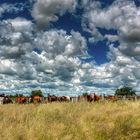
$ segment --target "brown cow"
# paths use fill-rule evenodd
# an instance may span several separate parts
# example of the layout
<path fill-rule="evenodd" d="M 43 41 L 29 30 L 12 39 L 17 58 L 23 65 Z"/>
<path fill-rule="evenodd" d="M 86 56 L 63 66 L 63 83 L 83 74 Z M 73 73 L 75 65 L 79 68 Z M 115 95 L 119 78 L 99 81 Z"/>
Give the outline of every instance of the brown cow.
<path fill-rule="evenodd" d="M 102 99 L 102 97 L 97 95 L 94 93 L 94 101 L 98 101 Z"/>
<path fill-rule="evenodd" d="M 4 99 L 3 104 L 13 103 L 13 102 L 10 98 L 9 96 L 5 96 Z"/>
<path fill-rule="evenodd" d="M 48 102 L 52 102 L 59 101 L 59 98 L 57 96 L 48 94 Z"/>
<path fill-rule="evenodd" d="M 61 97 L 57 97 L 58 101 L 63 102 L 69 102 L 70 101 L 70 97 L 68 96 L 59 96 Z"/>
<path fill-rule="evenodd" d="M 38 96 L 33 96 L 32 99 L 33 103 L 41 103 L 42 99 L 42 97 Z"/>
<path fill-rule="evenodd" d="M 27 98 L 25 97 L 16 97 L 16 101 L 15 99 L 16 103 L 22 104 L 27 102 Z"/>
<path fill-rule="evenodd" d="M 78 96 L 78 101 L 86 101 L 90 102 L 95 101 L 93 102 L 98 101 L 101 99 L 101 96 L 98 96 L 94 93 L 90 93 L 92 94 L 87 94 Z"/>
<path fill-rule="evenodd" d="M 109 101 L 113 101 L 113 102 L 118 100 L 118 98 L 117 97 L 112 95 L 109 95 L 104 98 Z"/>
<path fill-rule="evenodd" d="M 2 94 L 0 96 L 0 104 L 4 104 L 13 103 L 13 102 L 10 98 L 9 96 L 4 96 L 6 95 Z"/>
<path fill-rule="evenodd" d="M 93 101 L 96 102 L 94 101 L 99 101 L 101 98 L 101 96 L 98 96 L 94 93 L 90 93 L 92 94 L 88 94 L 87 97 L 87 101 L 91 102 Z"/>

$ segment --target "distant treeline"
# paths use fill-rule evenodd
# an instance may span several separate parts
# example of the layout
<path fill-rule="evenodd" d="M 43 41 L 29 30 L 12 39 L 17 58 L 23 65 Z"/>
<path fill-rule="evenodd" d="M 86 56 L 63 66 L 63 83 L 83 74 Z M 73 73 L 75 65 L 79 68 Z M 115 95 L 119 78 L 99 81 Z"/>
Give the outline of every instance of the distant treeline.
<path fill-rule="evenodd" d="M 37 96 L 44 97 L 44 96 L 41 90 L 33 90 L 30 95 L 26 95 L 26 97 L 32 97 Z M 25 95 L 20 93 L 21 94 L 17 94 L 11 95 L 13 94 L 7 95 L 11 98 L 22 97 L 25 97 Z"/>
<path fill-rule="evenodd" d="M 116 89 L 115 93 L 113 94 L 116 96 L 132 96 L 136 95 L 135 91 L 131 88 L 133 87 L 125 86 L 123 86 L 123 87 Z M 26 95 L 26 97 L 32 97 L 37 96 L 44 97 L 43 92 L 40 90 L 33 90 L 30 95 Z M 21 94 L 9 95 L 10 98 L 22 97 L 25 97 L 25 95 L 20 93 Z M 83 95 L 89 94 L 87 93 L 83 93 Z"/>

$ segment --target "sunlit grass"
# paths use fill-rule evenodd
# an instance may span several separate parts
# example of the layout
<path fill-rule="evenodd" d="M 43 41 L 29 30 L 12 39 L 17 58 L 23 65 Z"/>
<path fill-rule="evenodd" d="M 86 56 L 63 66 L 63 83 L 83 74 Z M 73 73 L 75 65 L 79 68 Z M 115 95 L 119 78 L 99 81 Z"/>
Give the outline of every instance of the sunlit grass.
<path fill-rule="evenodd" d="M 132 140 L 140 140 L 140 102 L 121 101 L 119 102 L 113 102 L 115 103 L 110 102 L 90 103 L 85 102 L 75 103 L 57 103 L 36 105 L 30 104 L 32 105 L 17 105 L 19 104 L 0 105 L 0 140 L 73 140 Z"/>

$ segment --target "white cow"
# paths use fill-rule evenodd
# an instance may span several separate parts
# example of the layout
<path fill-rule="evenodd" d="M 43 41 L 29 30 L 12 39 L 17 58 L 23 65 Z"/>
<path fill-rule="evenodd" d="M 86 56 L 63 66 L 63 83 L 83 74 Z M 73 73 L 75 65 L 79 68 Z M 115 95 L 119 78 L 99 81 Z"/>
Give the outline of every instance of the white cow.
<path fill-rule="evenodd" d="M 4 102 L 4 97 L 0 97 L 0 104 L 3 104 Z"/>
<path fill-rule="evenodd" d="M 68 102 L 69 100 L 70 102 L 70 96 L 65 96 Z"/>

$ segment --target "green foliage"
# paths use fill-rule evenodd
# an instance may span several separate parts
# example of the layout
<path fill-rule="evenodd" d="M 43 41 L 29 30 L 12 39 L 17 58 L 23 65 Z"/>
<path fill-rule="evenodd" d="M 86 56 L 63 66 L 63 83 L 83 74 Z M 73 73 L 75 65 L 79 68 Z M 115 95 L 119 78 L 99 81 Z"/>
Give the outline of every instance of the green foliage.
<path fill-rule="evenodd" d="M 83 93 L 83 96 L 87 96 L 89 94 L 87 93 Z"/>
<path fill-rule="evenodd" d="M 43 94 L 41 90 L 34 90 L 33 92 L 32 90 L 31 96 L 33 97 L 34 96 L 38 96 L 43 97 Z"/>
<path fill-rule="evenodd" d="M 123 96 L 125 95 L 128 96 L 126 95 L 131 96 L 136 95 L 135 91 L 130 87 L 124 86 L 122 88 L 118 89 L 115 91 L 115 95 L 122 95 Z"/>
<path fill-rule="evenodd" d="M 17 94 L 13 95 L 9 95 L 9 97 L 14 98 L 19 97 L 23 97 L 25 95 L 21 94 Z"/>

